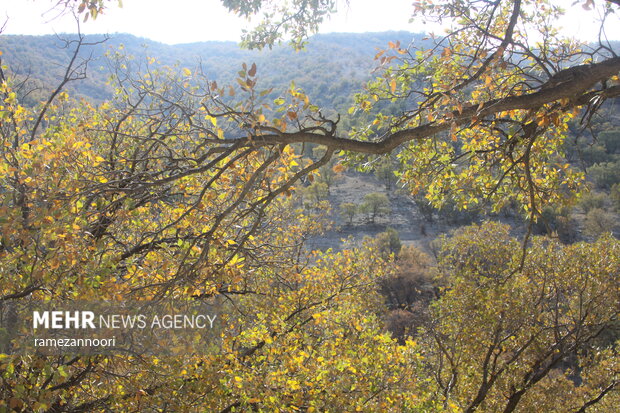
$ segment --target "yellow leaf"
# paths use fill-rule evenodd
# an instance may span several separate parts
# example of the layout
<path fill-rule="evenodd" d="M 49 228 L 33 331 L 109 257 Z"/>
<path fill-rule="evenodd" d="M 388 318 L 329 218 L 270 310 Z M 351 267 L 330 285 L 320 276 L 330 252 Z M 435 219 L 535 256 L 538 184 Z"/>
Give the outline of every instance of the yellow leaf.
<path fill-rule="evenodd" d="M 396 80 L 394 79 L 392 79 L 390 83 L 390 89 L 393 94 L 396 90 Z"/>

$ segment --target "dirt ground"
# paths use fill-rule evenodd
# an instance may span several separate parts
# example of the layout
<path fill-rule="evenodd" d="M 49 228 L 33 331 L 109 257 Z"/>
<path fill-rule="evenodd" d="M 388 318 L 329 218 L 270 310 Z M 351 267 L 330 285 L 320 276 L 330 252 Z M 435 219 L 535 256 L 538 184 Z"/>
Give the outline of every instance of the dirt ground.
<path fill-rule="evenodd" d="M 459 227 L 471 222 L 449 222 L 435 212 L 433 222 L 428 222 L 420 212 L 407 191 L 397 187 L 390 190 L 372 174 L 346 171 L 332 184 L 328 199 L 332 208 L 329 219 L 333 222 L 332 228 L 321 235 L 314 236 L 308 240 L 307 247 L 312 250 L 340 249 L 343 245 L 343 240 L 351 238 L 354 245 L 359 245 L 366 236 L 373 237 L 391 227 L 398 231 L 403 245 L 413 245 L 428 253 L 432 253 L 431 242 L 443 234 L 449 234 Z M 374 224 L 369 222 L 367 214 L 357 213 L 351 225 L 340 215 L 340 205 L 345 202 L 362 205 L 365 194 L 376 192 L 387 194 L 390 204 L 391 212 L 377 217 Z M 527 226 L 524 220 L 515 214 L 509 215 L 501 214 L 495 215 L 482 214 L 473 221 L 494 220 L 509 224 L 515 237 L 521 238 L 525 235 Z M 584 235 L 584 227 L 585 215 L 580 207 L 574 207 L 571 215 L 574 237 L 573 241 L 592 240 Z M 620 236 L 620 224 L 611 229 L 616 236 Z"/>
<path fill-rule="evenodd" d="M 413 245 L 429 252 L 429 243 L 442 234 L 446 234 L 458 226 L 445 224 L 436 219 L 432 223 L 426 222 L 409 195 L 403 190 L 396 188 L 389 190 L 371 174 L 365 174 L 354 172 L 345 172 L 331 187 L 328 199 L 332 207 L 330 218 L 334 223 L 333 229 L 309 240 L 308 245 L 309 249 L 319 249 L 324 250 L 329 248 L 338 249 L 342 246 L 343 239 L 352 238 L 356 244 L 361 242 L 365 236 L 373 237 L 391 227 L 398 231 L 403 245 Z M 365 195 L 374 192 L 384 193 L 389 197 L 391 213 L 377 217 L 374 224 L 370 223 L 366 214 L 357 213 L 351 226 L 340 214 L 340 205 L 347 202 L 360 205 Z"/>

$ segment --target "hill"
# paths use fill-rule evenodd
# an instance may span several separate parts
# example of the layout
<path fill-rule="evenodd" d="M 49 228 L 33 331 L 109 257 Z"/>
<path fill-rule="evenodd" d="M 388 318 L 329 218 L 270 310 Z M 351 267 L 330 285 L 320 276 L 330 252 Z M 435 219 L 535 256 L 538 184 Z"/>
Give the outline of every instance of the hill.
<path fill-rule="evenodd" d="M 215 41 L 175 45 L 168 45 L 126 34 L 115 34 L 107 38 L 101 35 L 86 36 L 86 42 L 93 44 L 83 48 L 80 59 L 90 59 L 87 77 L 84 81 L 70 85 L 69 93 L 97 103 L 108 98 L 113 94 L 106 82 L 111 70 L 105 53 L 122 49 L 122 53 L 144 60 L 148 57 L 156 58 L 156 64 L 194 68 L 200 65 L 209 78 L 222 82 L 232 81 L 242 63 L 256 63 L 259 71 L 259 80 L 264 88 L 274 87 L 275 92 L 288 87 L 293 80 L 321 107 L 341 110 L 350 103 L 351 96 L 362 88 L 364 82 L 368 80 L 375 65 L 373 58 L 378 48 L 387 47 L 388 41 L 399 41 L 404 44 L 421 41 L 423 35 L 404 32 L 384 32 L 356 34 L 347 33 L 315 35 L 309 42 L 305 50 L 297 53 L 285 44 L 272 50 L 252 51 L 241 49 L 236 43 Z M 29 97 L 32 104 L 40 99 L 60 81 L 64 69 L 71 56 L 73 45 L 66 42 L 75 39 L 75 35 L 44 36 L 2 35 L 0 39 L 3 63 L 16 78 L 29 80 L 27 90 L 36 89 Z"/>

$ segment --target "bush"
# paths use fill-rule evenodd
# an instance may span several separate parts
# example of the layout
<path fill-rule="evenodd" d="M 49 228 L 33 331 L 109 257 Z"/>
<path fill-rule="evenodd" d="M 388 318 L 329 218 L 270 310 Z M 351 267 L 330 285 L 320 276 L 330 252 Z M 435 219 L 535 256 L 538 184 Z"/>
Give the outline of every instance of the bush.
<path fill-rule="evenodd" d="M 556 235 L 564 243 L 571 243 L 576 241 L 578 234 L 576 230 L 577 223 L 570 213 L 570 209 L 565 207 L 561 208 L 545 207 L 534 226 L 534 232 L 538 234 Z"/>
<path fill-rule="evenodd" d="M 423 308 L 422 305 L 417 305 L 416 307 L 410 310 L 406 310 L 398 309 L 390 311 L 387 318 L 387 328 L 394 338 L 396 338 L 401 345 L 405 343 L 407 337 L 414 336 L 418 328 L 423 326 L 428 318 L 426 308 Z"/>
<path fill-rule="evenodd" d="M 612 231 L 615 225 L 615 219 L 613 215 L 599 208 L 595 208 L 588 212 L 585 220 L 585 224 L 584 233 L 590 237 L 597 238 L 604 233 Z"/>
<path fill-rule="evenodd" d="M 389 256 L 391 253 L 396 255 L 401 251 L 402 245 L 398 231 L 393 228 L 389 227 L 383 232 L 377 235 L 376 240 L 377 247 L 381 255 L 385 257 Z"/>
<path fill-rule="evenodd" d="M 585 194 L 582 198 L 579 204 L 580 206 L 586 214 L 591 210 L 596 208 L 600 209 L 604 209 L 607 200 L 607 196 L 603 193 L 591 192 L 592 193 Z"/>
<path fill-rule="evenodd" d="M 599 163 L 593 166 L 589 170 L 589 176 L 593 179 L 597 186 L 608 189 L 614 185 L 620 182 L 620 160 L 613 162 Z"/>
<path fill-rule="evenodd" d="M 414 304 L 421 301 L 427 303 L 434 297 L 434 289 L 431 259 L 428 255 L 413 246 L 406 246 L 401 249 L 396 262 L 396 270 L 394 275 L 381 279 L 380 284 L 380 291 L 386 299 L 387 304 L 390 309 L 411 309 Z"/>
<path fill-rule="evenodd" d="M 435 297 L 436 286 L 435 288 L 430 256 L 413 246 L 406 246 L 401 249 L 398 257 L 396 270 L 394 274 L 379 281 L 380 293 L 385 297 L 388 308 L 392 310 L 388 315 L 387 326 L 390 332 L 401 342 L 408 336 L 415 334 L 416 330 L 423 325 L 428 316 L 428 306 Z"/>
<path fill-rule="evenodd" d="M 620 212 L 620 184 L 615 184 L 611 189 L 610 194 L 610 198 L 614 207 L 616 211 L 616 212 Z"/>

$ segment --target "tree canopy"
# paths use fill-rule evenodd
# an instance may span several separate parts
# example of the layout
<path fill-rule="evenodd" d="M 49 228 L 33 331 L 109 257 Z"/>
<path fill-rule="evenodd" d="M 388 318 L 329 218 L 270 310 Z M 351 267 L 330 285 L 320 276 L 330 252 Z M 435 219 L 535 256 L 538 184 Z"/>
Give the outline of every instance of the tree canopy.
<path fill-rule="evenodd" d="M 414 2 L 412 16 L 443 23 L 450 31 L 445 35 L 434 37 L 432 48 L 418 49 L 416 44 L 406 45 L 391 43 L 388 48 L 377 53 L 380 75 L 358 99 L 354 113 L 369 113 L 369 124 L 352 131 L 339 129 L 338 118 L 326 119 L 299 89 L 292 87 L 284 101 L 268 102 L 259 100 L 257 69 L 243 68 L 237 82 L 248 101 L 229 108 L 222 89 L 201 87 L 201 103 L 214 117 L 234 126 L 235 134 L 219 143 L 227 146 L 233 141 L 241 147 L 256 145 L 267 147 L 305 143 L 326 146 L 330 151 L 349 151 L 355 154 L 378 155 L 396 151 L 401 164 L 400 178 L 415 192 L 424 187 L 435 205 L 452 196 L 461 208 L 488 198 L 498 207 L 515 197 L 531 215 L 538 216 L 546 203 L 566 200 L 580 189 L 581 175 L 573 172 L 558 153 L 566 136 L 568 123 L 577 117 L 585 127 L 604 102 L 620 95 L 618 76 L 620 61 L 604 33 L 605 24 L 613 24 L 618 5 L 616 1 L 582 2 L 585 10 L 597 6 L 600 19 L 591 10 L 587 16 L 602 27 L 596 44 L 583 44 L 565 35 L 557 26 L 563 11 L 554 1 L 520 0 L 516 1 Z M 263 13 L 266 20 L 248 34 L 249 47 L 270 45 L 288 33 L 297 45 L 328 15 L 334 11 L 335 1 L 300 1 L 283 3 L 272 1 L 224 1 L 225 5 L 243 17 Z M 405 108 L 397 113 L 382 113 L 381 108 L 390 103 Z M 260 110 L 247 110 L 265 104 L 281 116 L 268 116 Z M 187 102 L 186 115 L 195 113 L 197 103 Z"/>
<path fill-rule="evenodd" d="M 534 222 L 547 204 L 569 204 L 583 187 L 583 177 L 562 157 L 562 145 L 575 118 L 586 127 L 606 101 L 620 96 L 620 59 L 602 31 L 597 44 L 582 44 L 562 36 L 556 25 L 562 11 L 553 2 L 541 0 L 415 1 L 412 12 L 425 19 L 449 22 L 450 30 L 428 50 L 393 42 L 377 53 L 378 75 L 349 111 L 356 127 L 343 131 L 338 114 L 330 118 L 295 84 L 274 100 L 268 85 L 260 85 L 260 67 L 245 62 L 231 85 L 219 84 L 199 70 L 163 68 L 116 53 L 109 57 L 116 97 L 99 105 L 73 101 L 63 87 L 86 76 L 88 63 L 78 52 L 88 45 L 81 35 L 67 44 L 74 52 L 56 89 L 36 107 L 23 106 L 21 85 L 2 68 L 0 72 L 0 229 L 0 304 L 31 300 L 155 300 L 167 297 L 189 300 L 223 297 L 233 308 L 222 316 L 221 348 L 217 354 L 184 354 L 173 357 L 122 354 L 72 357 L 29 354 L 0 354 L 0 406 L 2 410 L 60 412 L 111 411 L 516 411 L 609 409 L 618 403 L 617 321 L 620 310 L 620 245 L 609 235 L 596 242 L 564 246 L 543 237 L 517 241 L 498 223 L 469 227 L 444 240 L 438 256 L 439 296 L 423 311 L 421 328 L 399 341 L 385 329 L 385 309 L 378 285 L 398 269 L 370 243 L 322 253 L 306 251 L 303 240 L 325 227 L 321 208 L 309 212 L 300 207 L 294 196 L 316 179 L 337 151 L 350 167 L 379 161 L 376 157 L 390 153 L 399 163 L 398 178 L 414 195 L 422 191 L 435 206 L 451 201 L 463 209 L 486 200 L 496 209 L 515 201 Z M 287 33 L 297 45 L 334 9 L 334 1 L 223 1 L 234 12 L 244 16 L 265 12 L 266 20 L 245 38 L 248 46 L 268 46 Z M 63 1 L 57 3 L 96 18 L 109 4 L 103 0 Z M 582 5 L 600 8 L 602 25 L 617 18 L 618 1 L 587 1 Z M 301 156 L 307 145 L 324 147 L 317 158 Z M 557 394 L 569 394 L 558 408 Z"/>

